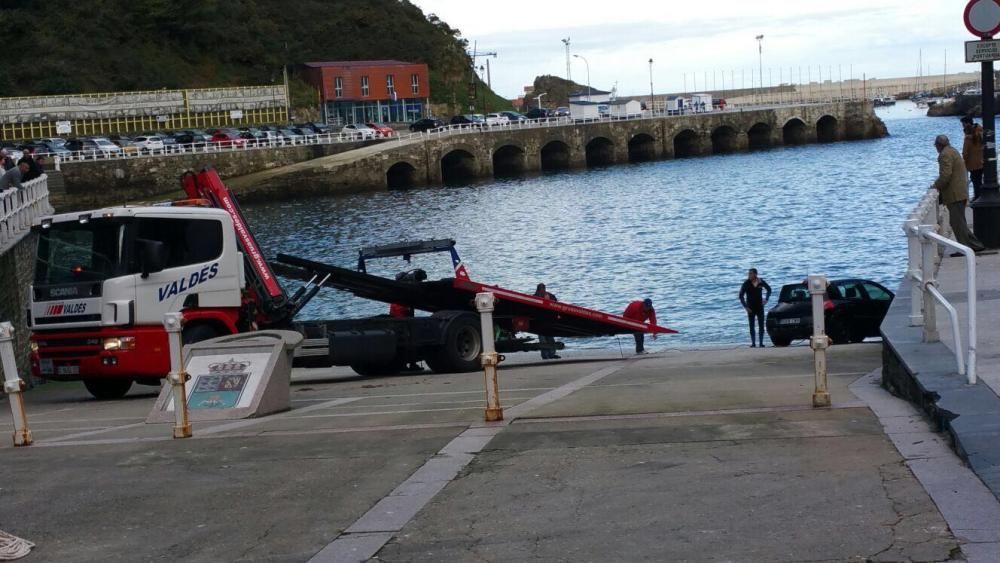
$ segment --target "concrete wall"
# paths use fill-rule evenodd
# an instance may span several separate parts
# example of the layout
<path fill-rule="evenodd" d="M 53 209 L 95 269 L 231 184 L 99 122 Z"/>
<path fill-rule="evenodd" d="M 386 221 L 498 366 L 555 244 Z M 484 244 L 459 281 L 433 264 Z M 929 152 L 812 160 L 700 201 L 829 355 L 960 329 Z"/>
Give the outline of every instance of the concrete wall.
<path fill-rule="evenodd" d="M 179 179 L 184 172 L 210 165 L 216 168 L 224 179 L 241 176 L 356 149 L 366 144 L 360 142 L 322 145 L 302 145 L 289 147 L 200 153 L 190 153 L 141 158 L 71 162 L 63 163 L 61 167 L 65 185 L 64 191 L 53 191 L 49 200 L 58 212 L 98 207 L 140 201 L 180 190 Z"/>
<path fill-rule="evenodd" d="M 26 382 L 30 382 L 30 373 L 28 361 L 28 342 L 29 332 L 26 322 L 25 310 L 28 304 L 26 300 L 26 291 L 32 280 L 37 235 L 29 234 L 6 252 L 0 255 L 0 313 L 0 321 L 9 321 L 15 326 L 15 348 L 19 374 Z"/>

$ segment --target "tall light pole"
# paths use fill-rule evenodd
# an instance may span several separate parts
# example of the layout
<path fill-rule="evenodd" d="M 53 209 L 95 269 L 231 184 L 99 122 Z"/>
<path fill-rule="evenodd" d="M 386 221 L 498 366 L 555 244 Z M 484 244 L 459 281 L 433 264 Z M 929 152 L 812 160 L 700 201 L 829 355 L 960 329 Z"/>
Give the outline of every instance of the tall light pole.
<path fill-rule="evenodd" d="M 548 94 L 548 92 L 544 92 L 535 97 L 538 105 L 538 108 L 541 109 L 542 105 L 541 98 Z"/>
<path fill-rule="evenodd" d="M 587 78 L 588 98 L 588 102 L 591 101 L 591 95 L 592 91 L 591 86 L 589 66 L 589 63 L 586 58 L 581 55 L 577 54 L 573 54 L 572 56 L 580 59 L 584 61 L 586 66 L 587 72 Z"/>
<path fill-rule="evenodd" d="M 650 104 L 649 106 L 651 116 L 654 110 L 654 101 L 653 78 L 653 60 L 651 57 L 648 62 L 649 62 L 650 86 Z"/>
<path fill-rule="evenodd" d="M 561 40 L 565 44 L 566 58 L 566 77 L 567 81 L 572 81 L 571 74 L 570 44 L 570 38 L 568 37 Z"/>
<path fill-rule="evenodd" d="M 765 35 L 761 34 L 756 36 L 756 39 L 758 43 L 759 59 L 759 70 L 760 82 L 759 80 L 760 88 L 760 102 L 763 103 L 763 83 L 762 60 L 762 41 Z"/>

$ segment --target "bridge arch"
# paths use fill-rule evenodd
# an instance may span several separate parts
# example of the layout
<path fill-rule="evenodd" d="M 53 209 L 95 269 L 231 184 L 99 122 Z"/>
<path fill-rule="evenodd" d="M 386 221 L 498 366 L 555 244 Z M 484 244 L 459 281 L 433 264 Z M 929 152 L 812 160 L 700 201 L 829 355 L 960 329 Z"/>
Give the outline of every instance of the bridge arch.
<path fill-rule="evenodd" d="M 768 123 L 758 122 L 751 127 L 747 132 L 748 140 L 748 145 L 750 150 L 764 149 L 772 146 L 772 128 Z"/>
<path fill-rule="evenodd" d="M 816 127 L 817 141 L 824 143 L 834 142 L 838 140 L 838 122 L 836 118 L 830 115 L 823 115 L 817 122 Z"/>
<path fill-rule="evenodd" d="M 640 132 L 633 135 L 628 142 L 628 156 L 630 162 L 642 162 L 656 159 L 656 141 L 654 136 L 644 132 Z"/>
<path fill-rule="evenodd" d="M 570 169 L 571 156 L 569 144 L 559 140 L 551 140 L 542 147 L 540 155 L 541 159 L 541 167 L 543 171 L 560 170 Z"/>
<path fill-rule="evenodd" d="M 800 118 L 794 117 L 786 121 L 782 128 L 783 143 L 786 145 L 799 145 L 807 142 L 806 125 Z"/>
<path fill-rule="evenodd" d="M 415 166 L 409 162 L 405 161 L 399 161 L 390 166 L 386 172 L 386 184 L 388 189 L 393 190 L 403 190 L 415 187 L 417 183 L 417 171 Z"/>
<path fill-rule="evenodd" d="M 738 135 L 736 131 L 733 127 L 726 125 L 722 125 L 713 130 L 711 134 L 712 150 L 712 154 L 723 154 L 735 152 L 738 147 Z"/>
<path fill-rule="evenodd" d="M 673 136 L 674 158 L 683 158 L 695 156 L 699 154 L 699 137 L 697 132 L 691 129 L 684 129 Z"/>
<path fill-rule="evenodd" d="M 474 179 L 477 174 L 478 164 L 473 153 L 463 148 L 453 148 L 443 154 L 440 161 L 442 182 L 447 184 L 462 183 L 466 183 Z"/>
<path fill-rule="evenodd" d="M 586 162 L 588 167 L 597 166 L 604 166 L 614 164 L 615 160 L 614 155 L 614 145 L 612 141 L 606 137 L 600 136 L 591 139 L 586 145 Z"/>
<path fill-rule="evenodd" d="M 521 146 L 514 144 L 503 144 L 493 151 L 492 159 L 494 175 L 496 177 L 513 177 L 521 175 L 525 172 L 526 164 L 525 151 Z"/>

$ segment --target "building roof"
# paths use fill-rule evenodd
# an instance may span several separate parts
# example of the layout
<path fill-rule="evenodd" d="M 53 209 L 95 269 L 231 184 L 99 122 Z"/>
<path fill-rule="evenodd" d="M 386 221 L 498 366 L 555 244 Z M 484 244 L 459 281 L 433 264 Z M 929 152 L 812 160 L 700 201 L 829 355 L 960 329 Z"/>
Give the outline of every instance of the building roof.
<path fill-rule="evenodd" d="M 637 100 L 633 99 L 615 99 L 605 103 L 609 105 L 625 105 L 632 102 L 639 103 L 641 104 L 641 102 Z"/>
<path fill-rule="evenodd" d="M 336 61 L 314 62 L 305 62 L 304 66 L 317 68 L 326 67 L 359 67 L 382 66 L 394 66 L 418 64 L 423 64 L 393 60 L 363 60 L 361 61 Z"/>
<path fill-rule="evenodd" d="M 581 97 L 591 95 L 608 95 L 612 92 L 607 91 L 603 91 L 595 88 L 588 90 L 590 91 L 586 90 L 568 93 L 568 97 Z"/>
<path fill-rule="evenodd" d="M 582 101 L 573 100 L 568 103 L 571 105 L 587 106 L 590 105 L 605 105 L 609 104 L 606 102 Z"/>

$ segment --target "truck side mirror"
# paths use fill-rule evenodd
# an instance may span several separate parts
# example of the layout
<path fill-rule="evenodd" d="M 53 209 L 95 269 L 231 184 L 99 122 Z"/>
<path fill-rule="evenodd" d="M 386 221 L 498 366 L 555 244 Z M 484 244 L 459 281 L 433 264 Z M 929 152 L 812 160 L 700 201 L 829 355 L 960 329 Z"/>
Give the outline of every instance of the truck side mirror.
<path fill-rule="evenodd" d="M 168 257 L 168 248 L 166 244 L 160 241 L 145 239 L 136 239 L 141 266 L 141 275 L 142 279 L 148 278 L 150 274 L 160 272 L 165 268 Z"/>

